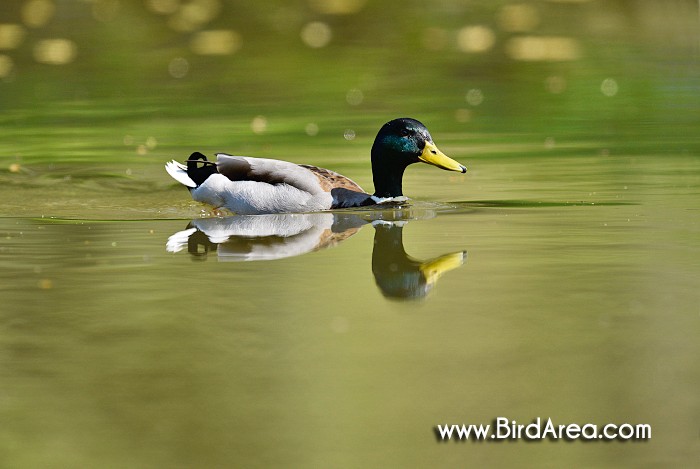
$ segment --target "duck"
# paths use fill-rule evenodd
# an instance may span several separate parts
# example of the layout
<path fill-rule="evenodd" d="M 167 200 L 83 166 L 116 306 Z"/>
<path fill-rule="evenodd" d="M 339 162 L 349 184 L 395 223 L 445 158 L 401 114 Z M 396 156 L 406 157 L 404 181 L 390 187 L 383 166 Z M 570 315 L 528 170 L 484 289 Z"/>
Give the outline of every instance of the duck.
<path fill-rule="evenodd" d="M 371 148 L 371 165 L 375 192 L 370 194 L 352 180 L 336 172 L 315 166 L 280 160 L 216 153 L 216 161 L 210 161 L 201 152 L 195 152 L 183 163 L 173 160 L 164 165 L 167 173 L 189 189 L 193 200 L 212 206 L 216 210 L 224 208 L 236 214 L 249 215 L 280 213 L 302 213 L 403 202 L 408 200 L 403 194 L 402 182 L 404 172 L 409 165 L 421 162 L 446 170 L 465 173 L 468 169 L 439 150 L 425 125 L 413 118 L 398 118 L 385 123 L 380 129 Z"/>

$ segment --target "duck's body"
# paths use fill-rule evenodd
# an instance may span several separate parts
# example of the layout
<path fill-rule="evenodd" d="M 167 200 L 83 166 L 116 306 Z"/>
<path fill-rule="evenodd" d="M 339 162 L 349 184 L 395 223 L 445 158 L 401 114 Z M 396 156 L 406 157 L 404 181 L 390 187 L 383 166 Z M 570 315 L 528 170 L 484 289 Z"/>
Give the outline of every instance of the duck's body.
<path fill-rule="evenodd" d="M 369 194 L 353 181 L 333 171 L 308 165 L 301 165 L 279 160 L 228 155 L 218 152 L 216 162 L 210 162 L 200 153 L 193 153 L 185 166 L 173 160 L 166 164 L 166 170 L 175 179 L 188 187 L 194 200 L 219 208 L 224 207 L 238 214 L 288 213 L 307 212 L 373 205 L 393 200 L 405 200 L 402 193 L 402 178 L 405 168 L 412 163 L 422 161 L 448 170 L 466 172 L 466 168 L 440 152 L 434 144 L 426 128 L 419 122 L 413 119 L 396 119 L 384 125 L 379 132 L 372 148 L 372 165 L 375 193 Z"/>
<path fill-rule="evenodd" d="M 186 166 L 176 162 L 171 162 L 166 165 L 167 171 L 176 179 L 189 187 L 194 200 L 217 207 L 224 207 L 239 214 L 287 213 L 309 212 L 374 204 L 372 196 L 364 192 L 361 187 L 351 180 L 337 173 L 321 168 L 278 160 L 227 155 L 222 153 L 216 154 L 217 160 L 215 166 L 206 162 L 206 158 L 199 153 L 194 153 Z M 198 185 L 189 174 L 209 170 L 216 169 Z M 197 168 L 203 162 L 205 166 Z"/>

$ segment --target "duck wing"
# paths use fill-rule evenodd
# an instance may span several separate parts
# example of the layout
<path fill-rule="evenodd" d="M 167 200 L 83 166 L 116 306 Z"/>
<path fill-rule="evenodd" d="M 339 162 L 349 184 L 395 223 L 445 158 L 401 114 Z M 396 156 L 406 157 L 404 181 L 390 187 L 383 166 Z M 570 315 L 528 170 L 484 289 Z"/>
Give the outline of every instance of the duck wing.
<path fill-rule="evenodd" d="M 330 193 L 333 198 L 331 208 L 346 208 L 374 204 L 370 196 L 356 183 L 350 179 L 340 174 L 330 170 L 310 165 L 302 165 L 280 160 L 228 155 L 220 152 L 217 156 L 217 166 L 218 172 L 233 181 L 254 181 L 273 185 L 286 184 L 313 195 L 324 193 Z"/>
<path fill-rule="evenodd" d="M 341 188 L 364 193 L 365 191 L 356 183 L 350 179 L 340 174 L 330 170 L 310 165 L 298 165 L 312 172 L 319 180 L 321 185 L 328 191 L 337 188 Z"/>
<path fill-rule="evenodd" d="M 356 207 L 376 204 L 370 197 L 359 185 L 350 179 L 336 172 L 327 169 L 309 165 L 299 165 L 309 170 L 319 179 L 319 182 L 326 192 L 330 192 L 333 197 L 332 209 Z"/>
<path fill-rule="evenodd" d="M 318 176 L 312 171 L 305 167 L 286 161 L 270 159 L 228 155 L 223 153 L 217 153 L 217 171 L 232 181 L 254 181 L 273 185 L 286 184 L 313 195 L 330 191 Z"/>

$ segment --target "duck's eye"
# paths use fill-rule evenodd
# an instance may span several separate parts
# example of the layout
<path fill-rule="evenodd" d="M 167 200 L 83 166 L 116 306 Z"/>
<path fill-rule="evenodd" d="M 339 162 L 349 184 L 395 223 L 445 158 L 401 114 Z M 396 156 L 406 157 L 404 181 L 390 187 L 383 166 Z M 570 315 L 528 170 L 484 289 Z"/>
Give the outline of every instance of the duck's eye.
<path fill-rule="evenodd" d="M 400 132 L 403 137 L 407 137 L 410 133 L 408 129 L 401 129 L 401 131 Z"/>

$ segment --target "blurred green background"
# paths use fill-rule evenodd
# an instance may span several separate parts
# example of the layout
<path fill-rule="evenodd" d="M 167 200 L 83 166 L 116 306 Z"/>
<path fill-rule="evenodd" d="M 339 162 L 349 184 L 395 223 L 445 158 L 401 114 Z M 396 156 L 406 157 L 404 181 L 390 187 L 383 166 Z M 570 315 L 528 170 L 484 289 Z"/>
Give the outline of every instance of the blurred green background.
<path fill-rule="evenodd" d="M 21 117 L 20 110 L 31 111 L 34 119 L 64 125 L 133 123 L 135 119 L 181 119 L 204 116 L 244 125 L 219 134 L 217 145 L 244 144 L 244 136 L 234 130 L 249 131 L 255 116 L 262 116 L 257 132 L 269 130 L 269 142 L 295 132 L 342 135 L 346 127 L 371 138 L 381 122 L 398 115 L 415 116 L 430 123 L 439 122 L 443 132 L 478 132 L 537 133 L 537 139 L 592 138 L 618 146 L 652 145 L 661 150 L 680 147 L 674 140 L 693 131 L 700 93 L 697 88 L 698 17 L 697 3 L 691 0 L 532 1 L 410 1 L 397 5 L 390 2 L 360 0 L 239 2 L 219 0 L 30 0 L 5 2 L 0 7 L 0 89 L 5 134 Z M 176 135 L 163 136 L 156 143 L 171 144 Z M 145 152 L 146 137 L 133 143 Z M 199 129 L 186 129 L 195 138 Z"/>
<path fill-rule="evenodd" d="M 366 153 L 380 124 L 400 115 L 414 117 L 429 125 L 439 146 L 449 138 L 454 157 L 536 155 L 552 150 L 574 155 L 642 153 L 698 154 L 696 109 L 700 106 L 698 87 L 698 11 L 692 0 L 647 1 L 447 1 L 394 3 L 362 0 L 237 2 L 218 0 L 29 0 L 3 3 L 0 7 L 0 133 L 7 172 L 0 179 L 19 188 L 8 197 L 5 214 L 41 215 L 43 202 L 22 191 L 39 180 L 84 177 L 85 168 L 61 165 L 91 164 L 90 177 L 105 176 L 109 184 L 137 182 L 136 186 L 160 191 L 160 163 L 169 158 L 181 159 L 195 149 L 272 157 L 342 169 L 351 166 L 349 176 L 370 187 Z M 52 215 L 74 216 L 70 210 Z"/>

